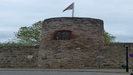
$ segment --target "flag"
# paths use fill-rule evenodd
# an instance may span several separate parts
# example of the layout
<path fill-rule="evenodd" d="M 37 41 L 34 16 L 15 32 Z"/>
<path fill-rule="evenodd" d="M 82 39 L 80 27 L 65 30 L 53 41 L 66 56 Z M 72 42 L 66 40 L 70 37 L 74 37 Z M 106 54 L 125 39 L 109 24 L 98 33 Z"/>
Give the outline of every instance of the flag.
<path fill-rule="evenodd" d="M 72 4 L 67 7 L 67 8 L 63 10 L 63 12 L 67 10 L 71 10 L 74 9 L 74 3 L 72 3 Z"/>

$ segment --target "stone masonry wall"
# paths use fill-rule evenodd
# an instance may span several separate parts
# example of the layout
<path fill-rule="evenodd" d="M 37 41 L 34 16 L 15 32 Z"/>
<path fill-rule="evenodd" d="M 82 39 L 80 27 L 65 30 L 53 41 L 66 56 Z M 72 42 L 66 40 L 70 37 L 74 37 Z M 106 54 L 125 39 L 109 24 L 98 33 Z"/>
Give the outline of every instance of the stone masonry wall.
<path fill-rule="evenodd" d="M 26 47 L 0 47 L 0 68 L 36 68 L 37 66 L 38 57 L 38 53 L 39 47 L 31 47 L 33 46 L 29 47 L 28 46 Z"/>
<path fill-rule="evenodd" d="M 103 58 L 103 68 L 122 68 L 121 65 L 125 65 L 126 63 L 126 50 L 124 46 L 123 47 L 124 43 L 108 43 L 104 44 L 104 47 L 101 53 L 103 54 L 99 55 L 100 54 L 95 55 L 95 57 L 90 56 L 89 58 L 88 57 L 88 55 L 92 55 L 100 52 L 94 51 L 93 50 L 89 52 L 83 51 L 79 48 L 77 48 L 74 50 L 68 50 L 64 49 L 51 52 L 49 55 L 51 54 L 55 54 L 54 57 L 55 59 L 47 62 L 52 63 L 53 63 L 53 60 L 63 61 L 60 64 L 57 62 L 52 65 L 51 66 L 59 65 L 61 69 L 62 68 L 66 65 L 67 67 L 65 68 L 69 68 L 70 65 L 71 66 L 75 65 L 80 66 L 78 65 L 83 64 L 85 65 L 81 67 L 78 67 L 81 69 L 89 67 L 91 64 L 91 68 L 99 68 L 99 58 L 96 57 L 99 56 L 103 56 L 106 58 Z M 38 59 L 38 55 L 39 47 L 0 47 L 0 68 L 38 68 L 38 63 L 37 65 Z M 129 57 L 129 68 L 133 68 L 133 58 L 131 57 Z M 133 54 L 133 43 L 130 43 L 129 52 L 129 54 Z M 66 57 L 66 56 L 70 58 L 71 59 L 65 59 L 59 60 L 62 59 L 58 57 Z M 47 65 L 46 69 L 47 68 L 51 67 L 49 66 L 51 65 Z M 48 58 L 43 58 L 43 60 L 46 60 Z M 77 57 L 81 58 L 82 59 L 77 59 Z M 87 57 L 88 59 L 87 60 L 86 58 Z M 94 61 L 93 63 L 91 62 Z M 72 63 L 73 61 L 73 65 Z M 82 63 L 81 62 L 82 60 Z M 83 62 L 84 60 L 84 63 Z M 65 64 L 64 63 L 65 61 Z M 69 63 L 69 66 L 68 65 Z"/>
<path fill-rule="evenodd" d="M 97 55 L 99 55 L 101 54 L 101 50 L 103 46 L 104 41 L 103 32 L 104 32 L 103 27 L 103 21 L 98 19 L 88 18 L 79 18 L 73 17 L 75 18 L 67 17 L 63 17 L 61 18 L 53 18 L 47 19 L 44 21 L 42 35 L 42 39 L 40 44 L 39 55 L 39 67 L 42 68 L 79 68 L 87 68 L 98 67 L 98 59 L 96 59 Z M 70 40 L 57 40 L 53 38 L 57 35 L 54 33 L 61 30 L 70 31 L 72 32 L 70 38 Z"/>
<path fill-rule="evenodd" d="M 103 67 L 106 68 L 121 68 L 121 65 L 126 65 L 126 48 L 124 47 L 124 43 L 106 43 L 102 51 L 102 56 L 106 57 L 104 58 L 103 59 Z M 133 57 L 128 56 L 129 58 L 129 67 L 132 68 L 133 68 Z M 130 43 L 129 51 L 128 55 L 131 54 L 133 54 L 133 43 Z"/>

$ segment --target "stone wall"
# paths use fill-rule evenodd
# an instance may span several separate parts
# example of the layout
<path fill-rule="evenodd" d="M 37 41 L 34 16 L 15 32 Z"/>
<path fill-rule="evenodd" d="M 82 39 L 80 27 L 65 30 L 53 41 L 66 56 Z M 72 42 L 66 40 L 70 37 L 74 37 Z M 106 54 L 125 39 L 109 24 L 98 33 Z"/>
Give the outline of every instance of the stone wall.
<path fill-rule="evenodd" d="M 37 66 L 38 57 L 38 53 L 39 47 L 35 47 L 37 46 L 33 47 L 0 47 L 0 68 L 36 68 Z"/>
<path fill-rule="evenodd" d="M 126 63 L 126 49 L 123 45 L 125 44 L 123 43 L 108 43 L 104 44 L 104 48 L 100 53 L 102 54 L 99 54 L 99 52 L 94 50 L 89 51 L 83 50 L 79 48 L 73 49 L 74 50 L 63 49 L 54 51 L 50 51 L 49 56 L 50 58 L 53 54 L 54 55 L 53 59 L 52 59 L 47 62 L 53 64 L 51 65 L 47 64 L 44 68 L 48 68 L 48 69 L 52 67 L 57 68 L 64 68 L 65 66 L 65 69 L 70 68 L 77 68 L 81 69 L 90 68 L 99 68 L 99 64 L 100 64 L 99 58 L 96 57 L 99 56 L 103 56 L 106 58 L 103 58 L 103 68 L 122 68 L 121 65 L 125 65 Z M 39 47 L 0 47 L 0 68 L 38 68 L 38 55 Z M 131 57 L 129 57 L 129 68 L 133 68 L 133 58 Z M 129 54 L 133 54 L 133 43 L 130 43 L 129 52 Z M 47 58 L 41 58 L 44 60 L 49 59 Z M 53 62 L 56 60 L 58 60 L 57 62 Z M 63 63 L 58 63 L 58 62 L 62 62 Z M 97 54 L 94 56 L 92 55 Z M 78 66 L 80 67 L 74 67 L 77 66 Z M 60 59 L 63 58 L 65 59 Z M 78 65 L 83 65 L 81 66 Z M 65 58 L 66 57 L 68 58 Z"/>
<path fill-rule="evenodd" d="M 103 50 L 102 51 L 102 55 L 106 58 L 103 58 L 103 67 L 106 68 L 121 68 L 121 65 L 126 65 L 126 48 L 124 46 L 125 43 L 107 43 L 109 44 L 106 43 Z M 132 68 L 133 68 L 133 57 L 128 56 L 129 58 L 129 67 Z M 133 54 L 133 43 L 130 43 L 129 51 L 127 52 L 129 52 L 128 55 Z"/>
<path fill-rule="evenodd" d="M 97 55 L 99 55 L 101 54 L 101 50 L 103 46 L 104 40 L 104 36 L 103 21 L 99 19 L 87 18 L 83 18 L 73 17 L 75 18 L 67 17 L 62 17 L 60 18 L 52 18 L 44 20 L 42 34 L 42 39 L 40 44 L 39 55 L 39 67 L 42 68 L 88 68 L 97 67 L 98 63 L 97 64 L 98 59 L 96 59 Z M 58 31 L 64 31 L 71 31 L 71 35 L 69 40 L 59 40 L 55 39 L 56 33 Z"/>

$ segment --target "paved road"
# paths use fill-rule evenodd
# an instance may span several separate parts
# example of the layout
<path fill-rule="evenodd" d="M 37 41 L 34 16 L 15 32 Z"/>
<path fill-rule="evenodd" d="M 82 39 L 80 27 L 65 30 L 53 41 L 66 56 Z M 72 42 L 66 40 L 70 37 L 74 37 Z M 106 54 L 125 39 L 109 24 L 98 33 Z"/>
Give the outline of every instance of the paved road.
<path fill-rule="evenodd" d="M 83 69 L 64 69 L 60 70 L 56 69 L 49 70 L 43 69 L 0 69 L 0 75 L 129 75 L 132 73 L 125 73 L 125 70 L 121 69 L 85 69 L 87 70 Z"/>

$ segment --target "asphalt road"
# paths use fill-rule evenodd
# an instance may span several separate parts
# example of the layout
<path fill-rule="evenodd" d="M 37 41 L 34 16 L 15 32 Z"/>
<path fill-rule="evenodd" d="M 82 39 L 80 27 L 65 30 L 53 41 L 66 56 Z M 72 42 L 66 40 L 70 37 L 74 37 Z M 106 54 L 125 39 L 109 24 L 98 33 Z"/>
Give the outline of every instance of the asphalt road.
<path fill-rule="evenodd" d="M 87 70 L 81 69 L 61 69 L 63 70 L 59 69 L 61 70 L 54 69 L 50 70 L 42 69 L 0 69 L 0 75 L 130 75 L 131 73 L 132 72 L 128 73 L 124 72 L 124 70 L 122 69 L 85 69 Z"/>

